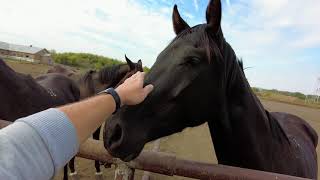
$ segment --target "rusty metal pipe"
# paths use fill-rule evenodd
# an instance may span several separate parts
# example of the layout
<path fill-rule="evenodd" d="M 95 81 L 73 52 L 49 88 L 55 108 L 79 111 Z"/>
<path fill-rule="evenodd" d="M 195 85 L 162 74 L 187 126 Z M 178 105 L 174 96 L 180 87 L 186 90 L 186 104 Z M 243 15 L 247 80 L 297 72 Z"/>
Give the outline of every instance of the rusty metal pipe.
<path fill-rule="evenodd" d="M 240 168 L 206 163 L 191 161 L 190 160 L 178 159 L 173 155 L 171 154 L 160 152 L 150 152 L 146 151 L 141 153 L 139 157 L 132 161 L 126 163 L 114 158 L 112 158 L 104 148 L 103 143 L 95 140 L 89 140 L 81 146 L 78 156 L 86 158 L 90 158 L 101 161 L 109 163 L 124 163 L 130 168 L 143 170 L 152 172 L 171 176 L 176 175 L 185 177 L 189 177 L 198 179 L 231 180 L 235 179 L 248 180 L 292 180 L 308 180 L 304 178 L 296 177 L 273 173 L 254 170 Z"/>

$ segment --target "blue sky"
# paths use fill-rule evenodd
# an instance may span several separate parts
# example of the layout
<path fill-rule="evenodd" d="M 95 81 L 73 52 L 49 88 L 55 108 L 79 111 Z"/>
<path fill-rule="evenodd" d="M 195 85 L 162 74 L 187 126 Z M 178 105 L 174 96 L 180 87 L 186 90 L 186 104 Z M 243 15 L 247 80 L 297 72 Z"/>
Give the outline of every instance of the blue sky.
<path fill-rule="evenodd" d="M 171 16 L 173 5 L 177 4 L 183 18 L 192 26 L 205 22 L 205 9 L 209 0 L 77 0 L 57 0 L 53 1 L 45 0 L 31 0 L 27 1 L 13 0 L 8 1 L 0 0 L 1 4 L 0 11 L 0 41 L 43 47 L 60 51 L 87 52 L 123 59 L 125 54 L 134 59 L 142 59 L 144 64 L 151 67 L 157 56 L 174 36 L 172 28 Z M 266 88 L 312 93 L 317 77 L 320 77 L 320 10 L 320 1 L 316 0 L 300 1 L 302 0 L 223 0 L 223 12 L 222 27 L 226 39 L 234 49 L 238 56 L 243 58 L 246 67 L 252 67 L 245 71 L 251 85 Z"/>

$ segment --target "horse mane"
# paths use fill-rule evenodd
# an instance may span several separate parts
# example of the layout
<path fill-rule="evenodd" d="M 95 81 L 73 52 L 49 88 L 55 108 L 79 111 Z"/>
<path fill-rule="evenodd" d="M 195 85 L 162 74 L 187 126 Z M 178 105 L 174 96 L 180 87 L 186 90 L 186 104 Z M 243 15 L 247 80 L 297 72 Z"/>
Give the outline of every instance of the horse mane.
<path fill-rule="evenodd" d="M 237 61 L 240 68 L 243 73 L 244 73 L 244 69 L 243 60 L 242 58 L 237 58 Z"/>
<path fill-rule="evenodd" d="M 90 70 L 84 74 L 79 80 L 79 82 L 85 85 L 88 90 L 92 93 L 96 92 L 95 91 L 93 79 L 92 74 L 93 76 L 93 73 L 97 72 L 93 70 Z"/>
<path fill-rule="evenodd" d="M 178 39 L 182 38 L 194 32 L 199 31 L 203 31 L 202 36 L 197 40 L 196 41 L 197 46 L 198 46 L 202 45 L 206 50 L 208 61 L 211 62 L 212 57 L 219 57 L 223 56 L 222 52 L 225 48 L 226 47 L 222 47 L 222 43 L 226 40 L 223 38 L 223 34 L 221 28 L 220 29 L 216 36 L 212 36 L 214 35 L 208 33 L 207 28 L 208 27 L 204 24 L 200 24 L 186 30 L 180 33 L 172 40 L 170 44 L 171 44 Z M 236 60 L 242 72 L 244 73 L 244 69 L 243 60 L 244 59 L 236 57 Z M 218 42 L 219 44 L 214 43 L 214 40 L 218 40 Z M 211 54 L 211 50 L 210 52 L 211 49 L 214 53 L 215 54 Z M 219 59 L 221 58 L 216 58 Z M 220 50 L 219 48 L 220 46 Z"/>
<path fill-rule="evenodd" d="M 243 61 L 242 58 L 238 58 L 230 45 L 228 44 L 223 36 L 222 29 L 220 28 L 218 32 L 215 34 L 211 33 L 208 29 L 208 26 L 205 24 L 201 24 L 185 30 L 178 34 L 173 40 L 168 47 L 171 45 L 173 45 L 176 40 L 183 38 L 190 34 L 195 33 L 199 33 L 199 37 L 198 35 L 197 38 L 192 39 L 192 36 L 190 39 L 195 42 L 195 46 L 198 47 L 203 47 L 206 51 L 207 58 L 209 63 L 216 63 L 220 64 L 225 58 L 236 60 L 234 65 L 230 65 L 228 70 L 226 71 L 230 72 L 228 79 L 228 84 L 232 83 L 234 79 L 236 74 L 233 68 L 239 66 L 244 76 L 245 77 Z"/>
<path fill-rule="evenodd" d="M 115 82 L 116 82 L 122 77 L 118 77 L 120 76 L 120 70 L 121 66 L 125 65 L 127 64 L 117 64 L 119 65 L 115 65 L 108 67 L 106 67 L 100 70 L 99 73 L 99 81 L 104 84 L 111 83 L 111 87 L 113 87 Z"/>

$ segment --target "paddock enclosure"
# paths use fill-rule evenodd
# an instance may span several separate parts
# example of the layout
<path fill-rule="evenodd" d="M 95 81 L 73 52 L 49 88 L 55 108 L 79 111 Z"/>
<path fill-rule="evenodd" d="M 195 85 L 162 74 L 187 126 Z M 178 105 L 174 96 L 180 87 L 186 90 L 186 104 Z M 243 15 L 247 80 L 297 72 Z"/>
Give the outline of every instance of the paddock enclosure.
<path fill-rule="evenodd" d="M 159 153 L 149 151 L 153 148 L 153 143 L 149 143 L 145 148 L 145 152 L 135 160 L 127 164 L 129 167 L 136 168 L 134 175 L 135 179 L 141 179 L 144 173 L 138 169 L 146 170 L 150 170 L 154 172 L 160 172 L 169 176 L 152 173 L 150 174 L 151 179 L 162 180 L 172 180 L 189 179 L 181 176 L 171 176 L 175 174 L 180 175 L 189 175 L 192 177 L 197 177 L 203 179 L 212 179 L 205 175 L 210 175 L 216 179 L 303 179 L 286 176 L 276 175 L 270 173 L 260 172 L 250 170 L 214 165 L 217 161 L 214 152 L 207 125 L 205 124 L 195 128 L 186 128 L 183 132 L 167 137 L 161 139 Z M 320 109 L 315 109 L 269 101 L 262 101 L 265 107 L 271 111 L 279 111 L 291 113 L 299 116 L 307 120 L 310 124 L 319 134 L 320 130 L 320 124 L 319 120 L 320 116 Z M 83 145 L 80 152 L 80 156 L 92 159 L 98 159 L 116 164 L 120 164 L 121 169 L 116 170 L 121 173 L 128 168 L 118 160 L 109 156 L 104 149 L 101 142 L 97 142 L 92 140 Z M 77 179 L 96 179 L 95 174 L 94 161 L 78 157 L 76 161 L 76 167 L 78 174 Z M 103 176 L 101 179 L 114 179 L 115 166 L 113 165 L 109 168 L 102 168 Z M 62 178 L 63 174 L 62 171 L 53 179 L 57 180 Z M 319 153 L 319 148 L 317 148 L 317 152 Z"/>

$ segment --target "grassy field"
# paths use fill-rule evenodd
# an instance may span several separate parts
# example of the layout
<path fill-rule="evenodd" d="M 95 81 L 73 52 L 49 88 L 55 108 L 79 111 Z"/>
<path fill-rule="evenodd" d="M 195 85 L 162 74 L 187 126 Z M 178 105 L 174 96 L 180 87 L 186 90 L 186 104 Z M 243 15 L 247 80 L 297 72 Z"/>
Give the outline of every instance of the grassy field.
<path fill-rule="evenodd" d="M 46 74 L 49 69 L 53 67 L 52 66 L 44 64 L 34 63 L 23 61 L 9 60 L 5 60 L 5 62 L 17 72 L 23 73 L 25 74 L 29 74 L 34 77 L 38 76 L 42 74 Z M 79 68 L 67 66 L 63 66 L 69 69 L 71 69 L 79 73 L 81 73 L 85 71 L 85 69 L 83 68 Z"/>
<path fill-rule="evenodd" d="M 182 158 L 199 161 L 213 163 L 217 162 L 207 125 L 205 124 L 195 128 L 186 128 L 183 132 L 167 137 L 161 139 L 161 151 L 175 153 L 177 157 Z M 299 104 L 299 106 L 295 105 L 295 100 L 288 97 L 281 97 L 273 96 L 271 101 L 262 99 L 263 104 L 269 111 L 278 111 L 291 113 L 299 116 L 307 120 L 316 131 L 320 134 L 320 109 L 306 107 Z M 30 74 L 34 76 L 45 73 L 50 67 L 46 65 L 9 61 L 8 64 L 19 72 Z M 80 179 L 95 179 L 94 174 L 95 170 L 93 161 L 80 158 L 77 158 L 76 162 L 76 166 Z M 155 174 L 151 177 L 156 180 L 181 180 L 187 178 L 179 177 L 172 177 Z M 113 179 L 113 174 L 114 168 L 108 169 L 103 168 L 104 176 L 103 174 L 104 179 Z M 141 178 L 142 172 L 140 171 L 136 171 L 136 177 L 137 179 Z M 53 179 L 57 180 L 62 178 L 62 171 Z M 145 149 L 149 149 L 152 145 L 150 142 Z M 284 101 L 287 103 L 275 102 L 277 101 Z M 319 156 L 319 147 L 317 150 Z M 320 160 L 318 155 L 318 163 Z"/>
<path fill-rule="evenodd" d="M 319 103 L 311 102 L 310 101 L 306 102 L 305 99 L 300 98 L 292 96 L 288 96 L 280 93 L 272 92 L 274 93 L 268 92 L 255 92 L 258 96 L 261 99 L 274 101 L 286 103 L 296 105 L 303 106 L 307 107 L 320 109 L 320 101 Z"/>

